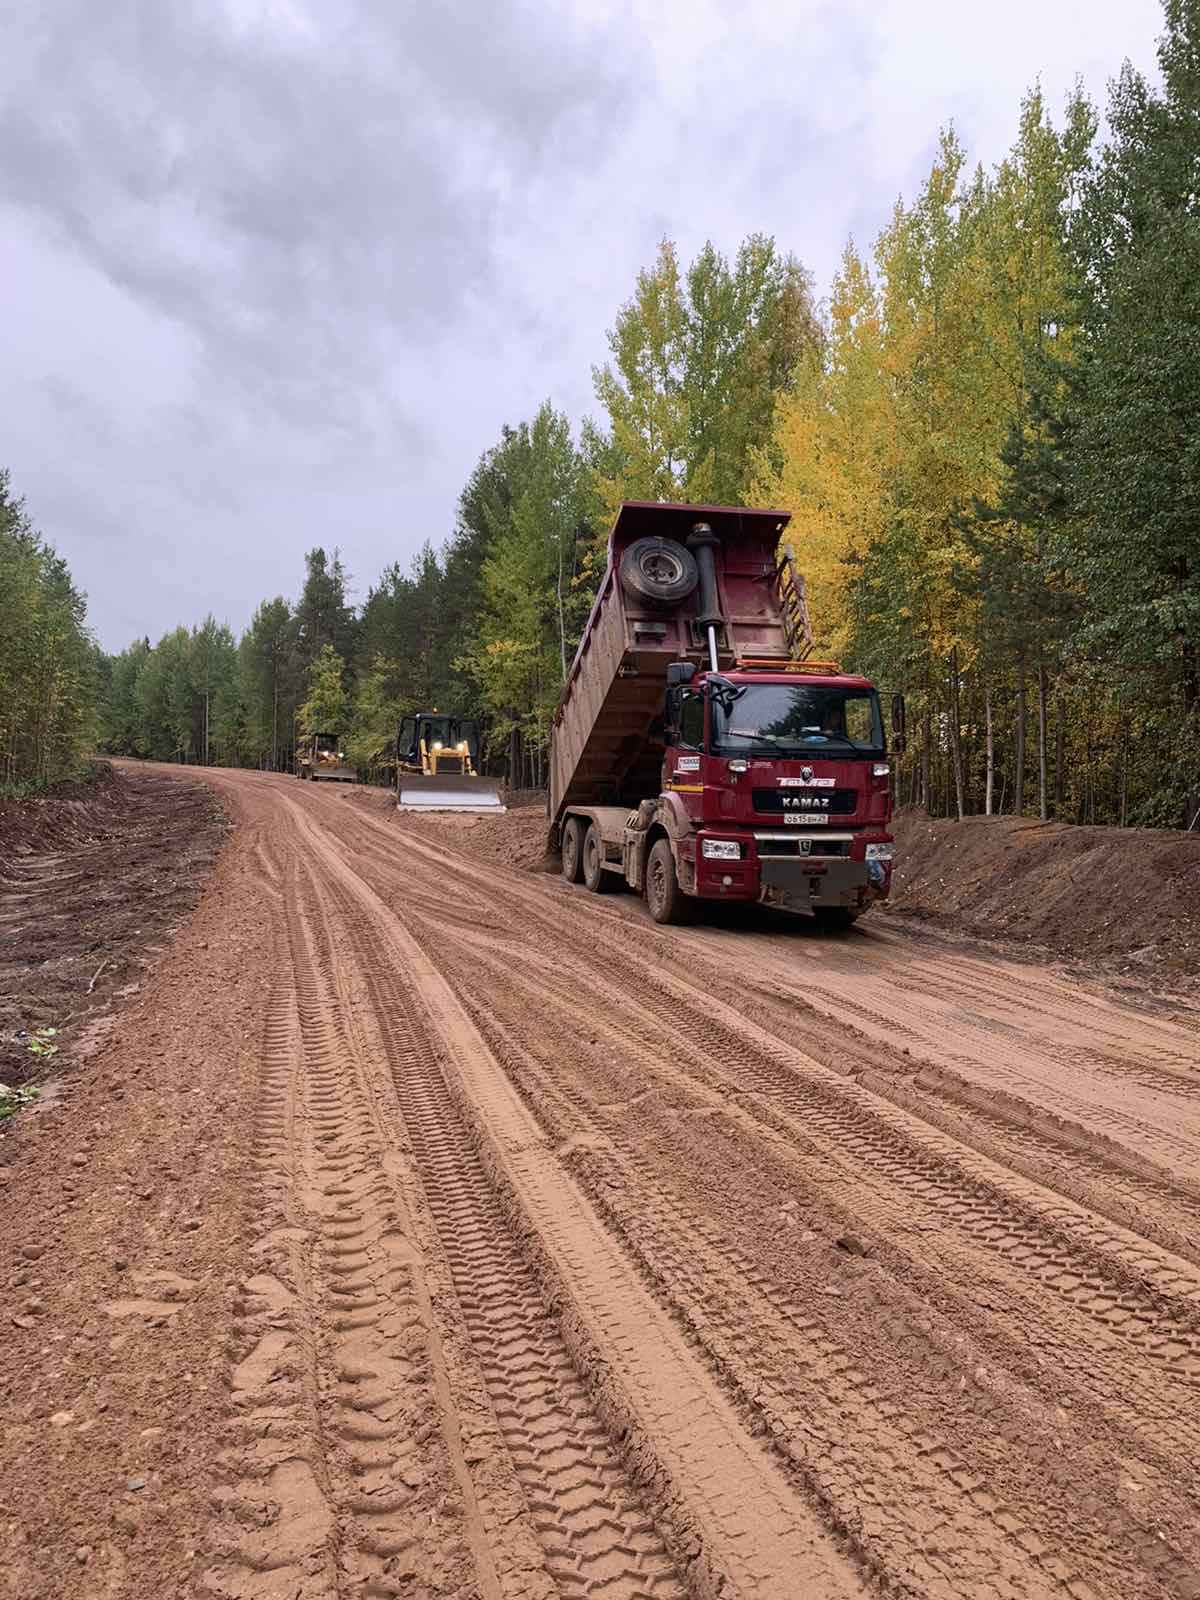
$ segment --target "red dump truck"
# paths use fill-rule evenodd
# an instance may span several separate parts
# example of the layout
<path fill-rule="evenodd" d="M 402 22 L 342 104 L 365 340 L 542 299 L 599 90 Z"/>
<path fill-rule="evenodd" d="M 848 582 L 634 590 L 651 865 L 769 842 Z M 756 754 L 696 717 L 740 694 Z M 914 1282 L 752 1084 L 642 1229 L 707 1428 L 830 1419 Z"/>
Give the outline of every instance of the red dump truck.
<path fill-rule="evenodd" d="M 644 896 L 656 922 L 684 922 L 703 901 L 762 903 L 813 917 L 830 926 L 847 926 L 890 890 L 893 848 L 891 775 L 879 694 L 867 678 L 843 673 L 836 663 L 813 660 L 803 584 L 790 549 L 779 550 L 789 513 L 724 507 L 626 502 L 610 536 L 608 567 L 555 715 L 550 760 L 549 815 L 565 878 L 600 893 L 623 882 Z M 891 703 L 892 751 L 904 748 L 904 703 L 898 694 Z"/>

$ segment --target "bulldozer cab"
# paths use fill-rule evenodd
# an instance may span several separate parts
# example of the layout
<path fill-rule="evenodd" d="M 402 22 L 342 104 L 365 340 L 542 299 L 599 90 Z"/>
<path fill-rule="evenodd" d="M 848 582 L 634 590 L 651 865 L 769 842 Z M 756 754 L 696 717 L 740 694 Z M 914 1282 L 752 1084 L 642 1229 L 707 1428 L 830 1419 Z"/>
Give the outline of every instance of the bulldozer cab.
<path fill-rule="evenodd" d="M 472 721 L 434 712 L 418 714 L 404 719 L 400 726 L 397 739 L 397 760 L 402 767 L 428 775 L 453 772 L 464 775 L 473 775 L 477 772 L 478 754 L 478 725 Z"/>
<path fill-rule="evenodd" d="M 479 745 L 478 725 L 475 721 L 433 711 L 417 713 L 403 719 L 398 729 L 396 749 L 398 804 L 404 809 L 502 810 L 497 784 L 478 775 Z"/>

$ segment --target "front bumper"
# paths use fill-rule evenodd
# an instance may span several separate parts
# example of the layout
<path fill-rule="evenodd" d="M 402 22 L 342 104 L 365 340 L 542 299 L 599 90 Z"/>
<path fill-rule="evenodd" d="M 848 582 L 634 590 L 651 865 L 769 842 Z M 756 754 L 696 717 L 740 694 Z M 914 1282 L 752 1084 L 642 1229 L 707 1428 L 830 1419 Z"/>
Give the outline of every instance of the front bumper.
<path fill-rule="evenodd" d="M 857 909 L 868 903 L 871 897 L 868 865 L 865 861 L 845 860 L 815 861 L 799 858 L 792 860 L 766 860 L 759 863 L 760 886 L 759 899 L 761 903 L 792 912 L 809 913 L 818 908 L 835 907 Z"/>
<path fill-rule="evenodd" d="M 845 833 L 836 836 L 839 846 L 845 846 L 845 855 L 820 854 L 823 845 L 834 843 L 829 835 L 773 835 L 761 839 L 745 834 L 738 836 L 746 853 L 736 861 L 705 859 L 702 847 L 703 833 L 695 839 L 694 892 L 699 898 L 760 903 L 803 914 L 822 908 L 864 909 L 890 892 L 892 861 L 865 860 L 867 843 L 891 842 L 886 836 Z M 770 854 L 784 841 L 789 847 L 803 839 L 810 845 L 810 853 Z M 708 837 L 730 838 L 734 835 L 710 833 Z"/>

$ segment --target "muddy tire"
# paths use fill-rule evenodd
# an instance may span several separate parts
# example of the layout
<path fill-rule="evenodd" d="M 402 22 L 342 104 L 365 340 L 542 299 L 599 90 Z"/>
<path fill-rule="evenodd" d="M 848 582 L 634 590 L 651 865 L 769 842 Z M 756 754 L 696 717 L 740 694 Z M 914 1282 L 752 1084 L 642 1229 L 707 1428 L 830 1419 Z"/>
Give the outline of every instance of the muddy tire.
<path fill-rule="evenodd" d="M 693 899 L 685 894 L 680 887 L 670 842 L 666 838 L 657 840 L 650 852 L 646 869 L 646 900 L 652 919 L 661 924 L 681 924 L 694 920 L 696 907 Z"/>
<path fill-rule="evenodd" d="M 616 885 L 616 876 L 603 868 L 603 844 L 600 830 L 594 823 L 589 825 L 583 839 L 582 854 L 582 875 L 585 886 L 593 893 L 605 893 Z"/>
<path fill-rule="evenodd" d="M 676 541 L 657 537 L 647 537 L 635 541 L 625 552 L 620 563 L 620 576 L 623 587 L 631 595 L 659 604 L 677 603 L 691 594 L 698 584 L 698 568 L 694 557 L 686 547 Z"/>
<path fill-rule="evenodd" d="M 842 907 L 815 908 L 814 917 L 817 928 L 821 931 L 829 933 L 846 931 L 855 923 L 862 914 L 860 911 Z"/>
<path fill-rule="evenodd" d="M 561 836 L 561 869 L 564 880 L 572 885 L 581 881 L 583 864 L 583 824 L 579 818 L 571 817 L 564 824 Z"/>

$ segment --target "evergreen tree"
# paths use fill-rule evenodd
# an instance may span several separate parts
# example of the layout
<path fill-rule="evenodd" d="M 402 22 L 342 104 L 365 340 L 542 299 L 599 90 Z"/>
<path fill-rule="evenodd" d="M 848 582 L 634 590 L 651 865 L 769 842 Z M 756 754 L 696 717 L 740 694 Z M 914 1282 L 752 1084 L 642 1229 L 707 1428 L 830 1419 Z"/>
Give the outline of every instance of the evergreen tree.
<path fill-rule="evenodd" d="M 0 632 L 0 787 L 40 786 L 74 774 L 95 737 L 98 677 L 95 648 L 87 629 L 85 598 L 74 588 L 67 565 L 35 531 L 21 501 L 12 495 L 8 474 L 0 469 L 0 610 L 5 620 Z"/>
<path fill-rule="evenodd" d="M 299 709 L 298 718 L 301 733 L 308 735 L 323 732 L 343 736 L 347 733 L 348 698 L 345 686 L 345 664 L 330 644 L 325 644 L 309 670 L 306 697 Z"/>
<path fill-rule="evenodd" d="M 1074 396 L 1071 485 L 1078 516 L 1070 553 L 1086 598 L 1080 633 L 1080 649 L 1109 661 L 1124 687 L 1159 708 L 1154 722 L 1173 781 L 1162 775 L 1171 798 L 1149 814 L 1174 821 L 1200 806 L 1200 401 L 1200 76 L 1200 0 L 1166 0 L 1166 30 L 1158 46 L 1163 88 L 1157 89 L 1127 64 L 1112 91 L 1107 115 L 1111 138 L 1086 179 L 1071 231 L 1081 284 L 1082 355 Z"/>
<path fill-rule="evenodd" d="M 306 553 L 306 575 L 301 597 L 296 609 L 297 641 L 300 662 L 305 671 L 319 658 L 324 647 L 328 644 L 344 662 L 352 661 L 357 643 L 357 623 L 346 593 L 347 579 L 339 553 L 335 549 L 331 561 L 323 548 L 317 547 Z"/>
<path fill-rule="evenodd" d="M 301 687 L 297 623 L 285 598 L 278 596 L 259 605 L 239 647 L 239 673 L 246 712 L 246 737 L 254 759 L 274 771 L 289 766 L 287 755 Z"/>

